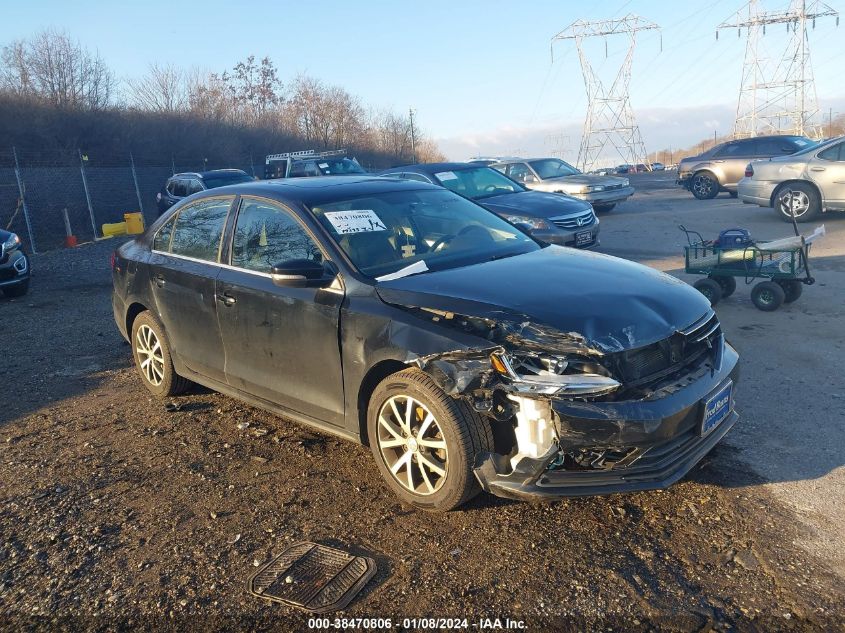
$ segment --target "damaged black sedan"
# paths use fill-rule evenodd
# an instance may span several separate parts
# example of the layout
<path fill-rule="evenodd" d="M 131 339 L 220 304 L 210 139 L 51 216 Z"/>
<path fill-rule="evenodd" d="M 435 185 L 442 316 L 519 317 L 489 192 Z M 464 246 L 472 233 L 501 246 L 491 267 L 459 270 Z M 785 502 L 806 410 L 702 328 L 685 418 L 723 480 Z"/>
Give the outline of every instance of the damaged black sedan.
<path fill-rule="evenodd" d="M 175 396 L 195 382 L 299 421 L 369 445 L 384 481 L 404 501 L 428 510 L 448 510 L 465 502 L 481 489 L 513 498 L 549 498 L 651 489 L 667 486 L 686 474 L 734 425 L 733 393 L 738 361 L 705 297 L 686 284 L 649 268 L 616 258 L 538 243 L 509 222 L 451 191 L 423 183 L 375 178 L 323 178 L 241 184 L 202 193 L 174 206 L 143 235 L 118 249 L 113 263 L 113 307 L 117 326 L 131 344 L 140 378 L 157 397 Z"/>

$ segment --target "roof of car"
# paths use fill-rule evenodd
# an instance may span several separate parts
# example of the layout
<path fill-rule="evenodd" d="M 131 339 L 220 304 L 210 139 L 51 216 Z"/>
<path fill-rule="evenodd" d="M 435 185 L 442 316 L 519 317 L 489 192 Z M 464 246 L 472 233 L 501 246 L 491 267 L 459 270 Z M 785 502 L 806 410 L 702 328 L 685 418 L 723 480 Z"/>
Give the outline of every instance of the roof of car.
<path fill-rule="evenodd" d="M 478 169 L 485 166 L 477 163 L 455 162 L 441 162 L 437 163 L 428 163 L 405 165 L 390 168 L 382 171 L 381 173 L 400 173 L 404 171 L 415 171 L 423 173 L 432 174 L 445 171 L 450 171 L 470 169 Z"/>
<path fill-rule="evenodd" d="M 218 169 L 199 172 L 183 172 L 174 174 L 172 177 L 183 177 L 187 176 L 204 178 L 212 175 L 230 173 L 238 173 L 248 175 L 246 172 L 240 169 L 230 168 Z"/>
<path fill-rule="evenodd" d="M 236 194 L 261 196 L 301 203 L 308 205 L 334 199 L 340 199 L 345 196 L 351 197 L 393 191 L 429 189 L 441 190 L 441 188 L 417 181 L 371 176 L 350 176 L 329 176 L 277 179 L 254 181 L 225 186 L 208 191 L 207 195 Z"/>

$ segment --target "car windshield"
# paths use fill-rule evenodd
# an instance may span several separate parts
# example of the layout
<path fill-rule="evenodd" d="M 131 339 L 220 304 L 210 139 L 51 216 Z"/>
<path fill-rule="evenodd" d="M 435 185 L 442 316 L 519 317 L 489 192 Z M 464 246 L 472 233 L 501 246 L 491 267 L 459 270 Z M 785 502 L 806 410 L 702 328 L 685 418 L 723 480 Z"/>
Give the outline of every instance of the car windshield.
<path fill-rule="evenodd" d="M 552 178 L 568 176 L 580 174 L 581 172 L 561 159 L 543 159 L 529 162 L 529 164 L 539 176 L 543 180 Z"/>
<path fill-rule="evenodd" d="M 814 141 L 798 137 L 794 141 L 803 147 L 790 156 L 800 156 L 812 152 L 829 143 L 829 141 Z M 837 141 L 842 139 L 833 139 Z"/>
<path fill-rule="evenodd" d="M 345 158 L 335 158 L 318 160 L 317 165 L 322 175 L 335 175 L 358 174 L 365 174 L 366 172 L 356 160 L 343 157 Z"/>
<path fill-rule="evenodd" d="M 253 178 L 243 172 L 237 172 L 233 173 L 229 172 L 230 173 L 208 174 L 202 177 L 207 188 L 214 188 L 241 183 L 253 181 Z"/>
<path fill-rule="evenodd" d="M 403 270 L 414 264 L 414 272 L 453 268 L 529 252 L 541 248 L 538 244 L 513 226 L 491 212 L 449 191 L 427 189 L 383 192 L 312 205 L 310 210 L 363 275 L 376 278 Z"/>
<path fill-rule="evenodd" d="M 436 180 L 443 186 L 465 197 L 476 200 L 498 195 L 527 191 L 524 187 L 496 170 L 489 167 L 475 167 L 466 169 L 444 170 L 433 174 Z"/>

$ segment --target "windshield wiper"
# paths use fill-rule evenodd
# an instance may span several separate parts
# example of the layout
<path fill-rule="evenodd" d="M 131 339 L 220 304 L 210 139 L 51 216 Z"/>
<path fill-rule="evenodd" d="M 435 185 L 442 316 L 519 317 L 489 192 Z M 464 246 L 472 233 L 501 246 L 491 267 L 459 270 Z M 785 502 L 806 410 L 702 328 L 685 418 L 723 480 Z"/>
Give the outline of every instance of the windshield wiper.
<path fill-rule="evenodd" d="M 378 282 L 389 281 L 402 278 L 411 275 L 423 273 L 429 270 L 424 260 L 420 260 L 391 273 L 374 278 Z"/>

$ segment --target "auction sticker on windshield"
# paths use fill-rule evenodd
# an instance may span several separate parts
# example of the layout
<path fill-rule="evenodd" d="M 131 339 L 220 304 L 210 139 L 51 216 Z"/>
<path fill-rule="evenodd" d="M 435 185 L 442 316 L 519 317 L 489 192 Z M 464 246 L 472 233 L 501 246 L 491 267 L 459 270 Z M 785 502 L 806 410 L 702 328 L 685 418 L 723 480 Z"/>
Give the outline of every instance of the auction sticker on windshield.
<path fill-rule="evenodd" d="M 435 175 L 441 182 L 446 181 L 453 180 L 457 180 L 458 176 L 453 172 L 448 171 L 444 172 L 440 172 L 435 174 Z"/>
<path fill-rule="evenodd" d="M 327 212 L 324 215 L 332 225 L 337 233 L 342 235 L 369 232 L 373 232 L 386 230 L 386 226 L 376 214 L 373 210 L 351 210 L 347 211 Z"/>

